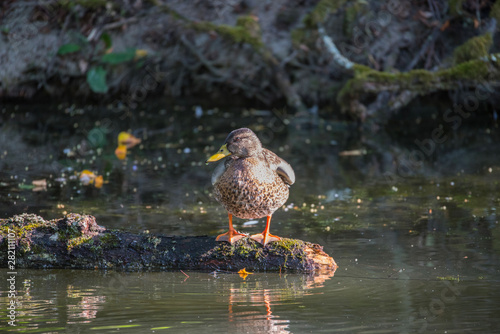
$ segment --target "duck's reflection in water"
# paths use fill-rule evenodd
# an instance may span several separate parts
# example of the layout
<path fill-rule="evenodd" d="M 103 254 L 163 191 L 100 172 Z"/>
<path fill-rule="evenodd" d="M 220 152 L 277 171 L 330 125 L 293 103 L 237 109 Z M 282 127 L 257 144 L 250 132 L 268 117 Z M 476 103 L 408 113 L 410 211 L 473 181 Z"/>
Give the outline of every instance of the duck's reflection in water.
<path fill-rule="evenodd" d="M 287 329 L 289 324 L 289 320 L 280 318 L 278 315 L 272 315 L 272 305 L 278 304 L 279 300 L 273 300 L 270 289 L 264 289 L 260 291 L 255 291 L 248 296 L 248 300 L 243 300 L 240 289 L 231 289 L 229 300 L 228 312 L 230 327 L 235 333 L 246 333 L 250 332 L 265 333 L 291 333 Z M 255 311 L 249 310 L 249 306 L 255 307 Z"/>
<path fill-rule="evenodd" d="M 322 287 L 325 281 L 333 277 L 335 270 L 319 273 L 312 275 L 295 275 L 258 274 L 250 275 L 244 280 L 240 282 L 221 282 L 230 286 L 223 287 L 220 291 L 228 291 L 229 295 L 221 296 L 221 298 L 227 298 L 228 304 L 228 326 L 232 333 L 291 333 L 289 328 L 290 320 L 282 318 L 276 310 L 280 305 L 286 308 L 286 305 L 301 303 L 296 299 L 304 296 L 323 292 L 313 290 Z"/>
<path fill-rule="evenodd" d="M 304 296 L 322 294 L 324 282 L 334 275 L 334 271 L 307 275 L 300 274 L 255 273 L 242 277 L 233 272 L 219 273 L 214 277 L 208 273 L 195 272 L 188 275 L 180 272 L 134 273 L 57 270 L 48 271 L 26 270 L 23 274 L 32 279 L 25 280 L 23 287 L 18 288 L 19 317 L 25 322 L 19 325 L 18 330 L 56 332 L 81 333 L 93 330 L 113 330 L 131 328 L 150 331 L 173 329 L 179 333 L 193 333 L 208 328 L 212 331 L 235 333 L 289 333 L 293 320 L 292 316 L 302 305 Z M 0 304 L 7 305 L 7 294 L 0 297 Z"/>

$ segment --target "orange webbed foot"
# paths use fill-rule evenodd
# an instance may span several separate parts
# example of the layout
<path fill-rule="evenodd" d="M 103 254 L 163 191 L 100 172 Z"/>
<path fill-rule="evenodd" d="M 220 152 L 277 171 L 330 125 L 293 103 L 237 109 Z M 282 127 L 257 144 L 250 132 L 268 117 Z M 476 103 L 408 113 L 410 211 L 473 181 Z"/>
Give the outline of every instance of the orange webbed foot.
<path fill-rule="evenodd" d="M 237 241 L 245 237 L 248 237 L 248 235 L 243 233 L 241 233 L 235 230 L 232 230 L 218 236 L 217 235 L 216 241 L 221 242 L 219 241 L 224 241 L 228 242 L 232 244 L 236 243 Z"/>
<path fill-rule="evenodd" d="M 250 238 L 260 243 L 261 243 L 264 247 L 267 243 L 281 240 L 282 239 L 278 236 L 273 235 L 268 233 L 267 235 L 264 233 L 259 233 L 261 234 L 257 234 L 250 236 Z"/>
<path fill-rule="evenodd" d="M 229 231 L 225 233 L 218 236 L 217 235 L 216 241 L 224 241 L 228 242 L 232 244 L 236 243 L 239 240 L 245 237 L 248 237 L 248 235 L 237 231 L 233 228 L 232 219 L 232 214 L 228 213 L 229 223 Z"/>

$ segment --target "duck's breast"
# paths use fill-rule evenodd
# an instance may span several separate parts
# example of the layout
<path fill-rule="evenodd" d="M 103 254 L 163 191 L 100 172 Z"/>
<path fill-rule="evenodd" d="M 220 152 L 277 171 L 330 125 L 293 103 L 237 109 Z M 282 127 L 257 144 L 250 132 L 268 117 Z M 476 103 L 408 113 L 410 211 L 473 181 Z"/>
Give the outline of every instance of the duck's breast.
<path fill-rule="evenodd" d="M 215 197 L 227 210 L 227 211 L 240 218 L 260 218 L 271 214 L 284 204 L 288 198 L 289 192 L 288 187 L 275 171 L 274 171 L 267 166 L 265 161 L 261 161 L 254 159 L 240 159 L 235 160 L 228 164 L 225 172 L 214 186 L 214 193 Z"/>

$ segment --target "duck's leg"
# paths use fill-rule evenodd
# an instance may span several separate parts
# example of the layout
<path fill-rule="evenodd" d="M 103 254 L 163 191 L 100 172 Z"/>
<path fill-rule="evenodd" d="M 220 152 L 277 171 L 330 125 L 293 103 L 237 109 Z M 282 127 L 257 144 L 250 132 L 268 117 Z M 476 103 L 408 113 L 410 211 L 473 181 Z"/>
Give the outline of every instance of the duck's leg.
<path fill-rule="evenodd" d="M 268 215 L 267 218 L 266 222 L 266 226 L 264 230 L 261 234 L 256 234 L 251 236 L 250 238 L 260 243 L 265 246 L 268 243 L 273 241 L 277 241 L 281 240 L 281 238 L 277 236 L 273 235 L 269 233 L 270 226 L 270 222 L 272 217 L 272 215 Z"/>
<path fill-rule="evenodd" d="M 228 213 L 229 221 L 229 231 L 225 233 L 218 236 L 217 235 L 216 241 L 226 241 L 231 243 L 232 244 L 244 237 L 247 237 L 248 235 L 239 232 L 234 229 L 232 223 L 232 214 Z"/>

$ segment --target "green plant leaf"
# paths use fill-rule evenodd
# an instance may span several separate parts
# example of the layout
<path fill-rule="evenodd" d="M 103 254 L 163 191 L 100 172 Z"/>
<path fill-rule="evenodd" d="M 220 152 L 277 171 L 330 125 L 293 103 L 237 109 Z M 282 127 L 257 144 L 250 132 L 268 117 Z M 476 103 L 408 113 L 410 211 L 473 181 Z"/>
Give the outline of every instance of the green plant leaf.
<path fill-rule="evenodd" d="M 101 59 L 102 62 L 112 64 L 118 64 L 130 61 L 134 59 L 135 55 L 135 49 L 131 48 L 123 52 L 114 52 L 107 54 L 103 55 Z"/>
<path fill-rule="evenodd" d="M 106 132 L 107 134 L 106 128 L 100 127 L 95 127 L 89 131 L 87 135 L 87 139 L 90 144 L 94 147 L 102 147 L 106 146 L 107 142 L 106 137 Z"/>
<path fill-rule="evenodd" d="M 80 32 L 71 30 L 68 34 L 72 40 L 76 40 L 81 45 L 88 45 L 89 43 L 89 42 L 86 36 L 81 33 Z"/>
<path fill-rule="evenodd" d="M 105 32 L 101 35 L 100 39 L 104 42 L 106 49 L 109 49 L 112 45 L 112 40 L 109 34 Z"/>
<path fill-rule="evenodd" d="M 70 43 L 66 44 L 65 44 L 60 47 L 57 52 L 58 55 L 63 55 L 71 53 L 73 53 L 80 50 L 81 48 L 78 44 Z"/>
<path fill-rule="evenodd" d="M 94 67 L 90 68 L 88 72 L 87 73 L 87 82 L 89 85 L 92 91 L 96 93 L 107 93 L 108 89 L 107 82 L 106 84 L 106 79 L 107 71 L 100 66 L 96 68 Z"/>

